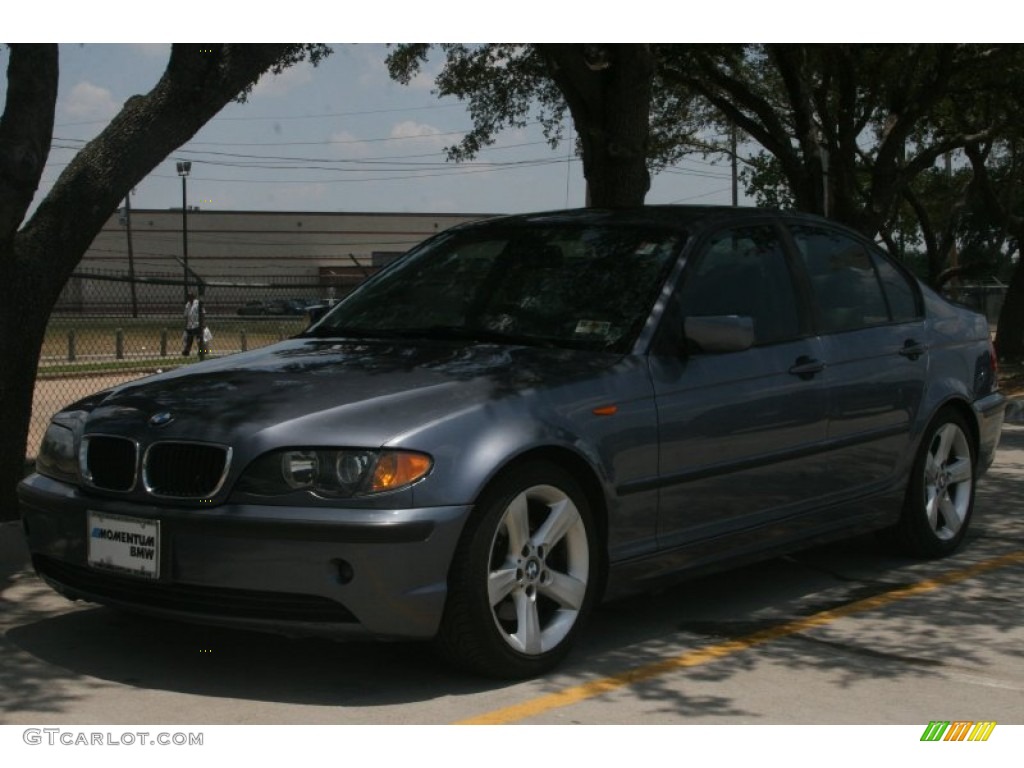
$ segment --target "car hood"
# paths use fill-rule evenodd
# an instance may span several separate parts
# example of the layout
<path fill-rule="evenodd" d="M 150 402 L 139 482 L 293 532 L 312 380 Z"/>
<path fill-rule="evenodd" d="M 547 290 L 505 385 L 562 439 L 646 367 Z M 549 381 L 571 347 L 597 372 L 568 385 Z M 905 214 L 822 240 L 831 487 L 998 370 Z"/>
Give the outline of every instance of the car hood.
<path fill-rule="evenodd" d="M 343 445 L 377 447 L 422 426 L 505 396 L 523 396 L 537 388 L 555 386 L 599 373 L 615 363 L 622 356 L 573 350 L 439 342 L 346 341 L 298 338 L 254 351 L 192 365 L 120 386 L 97 402 L 86 422 L 85 432 L 130 435 L 144 440 L 187 439 L 238 445 L 249 440 L 268 445 Z"/>

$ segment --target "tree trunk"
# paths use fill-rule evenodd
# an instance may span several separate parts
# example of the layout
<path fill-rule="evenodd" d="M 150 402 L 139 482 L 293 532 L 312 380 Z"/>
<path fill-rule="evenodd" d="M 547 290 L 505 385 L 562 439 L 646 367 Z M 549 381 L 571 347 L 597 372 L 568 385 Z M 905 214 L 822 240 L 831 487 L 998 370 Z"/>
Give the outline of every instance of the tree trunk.
<path fill-rule="evenodd" d="M 1018 259 L 1009 284 L 999 316 L 995 344 L 999 359 L 1020 361 L 1024 356 L 1024 257 Z M 1024 242 L 1018 238 L 1024 236 L 1024 227 L 1015 234 L 1019 242 Z"/>
<path fill-rule="evenodd" d="M 539 44 L 538 48 L 548 62 L 553 78 L 566 99 L 581 143 L 584 172 L 588 187 L 588 205 L 594 207 L 629 207 L 642 206 L 651 183 L 646 161 L 654 61 L 649 46 L 641 44 L 602 45 L 565 44 Z"/>
<path fill-rule="evenodd" d="M 4 268 L 0 270 L 5 295 L 0 303 L 0 360 L 5 361 L 0 376 L 0 490 L 0 521 L 17 519 L 17 510 L 14 489 L 23 474 L 26 443 L 32 409 L 37 364 L 48 319 L 49 305 L 40 300 L 38 275 L 14 272 L 6 267 L 15 262 L 9 250 L 0 253 Z"/>
<path fill-rule="evenodd" d="M 131 97 L 109 126 L 76 155 L 28 222 L 18 229 L 37 187 L 50 142 L 57 81 L 56 47 L 12 46 L 8 77 L 8 96 L 0 127 L 0 360 L 4 361 L 0 377 L 0 521 L 17 519 L 16 485 L 23 470 L 38 360 L 50 312 L 66 280 L 123 196 L 173 150 L 188 140 L 228 102 L 244 93 L 270 66 L 286 66 L 303 58 L 303 46 L 276 45 L 175 45 L 163 78 L 147 95 Z M 310 54 L 315 62 L 323 52 Z"/>

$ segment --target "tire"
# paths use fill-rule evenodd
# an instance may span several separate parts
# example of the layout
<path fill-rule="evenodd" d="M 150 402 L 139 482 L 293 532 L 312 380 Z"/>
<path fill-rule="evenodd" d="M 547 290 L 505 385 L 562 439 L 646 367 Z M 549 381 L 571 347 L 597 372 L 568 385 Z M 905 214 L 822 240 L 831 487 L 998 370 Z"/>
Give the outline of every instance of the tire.
<path fill-rule="evenodd" d="M 599 592 L 601 561 L 594 518 L 586 497 L 571 475 L 557 466 L 537 463 L 516 467 L 498 478 L 480 499 L 457 547 L 449 577 L 449 593 L 440 630 L 434 644 L 443 657 L 462 670 L 490 677 L 516 679 L 532 677 L 552 669 L 566 656 Z"/>
<path fill-rule="evenodd" d="M 916 557 L 934 558 L 949 555 L 957 549 L 966 535 L 973 510 L 975 492 L 976 450 L 965 418 L 955 411 L 947 410 L 939 413 L 924 435 L 914 462 L 901 517 L 893 532 L 897 541 L 905 552 Z"/>

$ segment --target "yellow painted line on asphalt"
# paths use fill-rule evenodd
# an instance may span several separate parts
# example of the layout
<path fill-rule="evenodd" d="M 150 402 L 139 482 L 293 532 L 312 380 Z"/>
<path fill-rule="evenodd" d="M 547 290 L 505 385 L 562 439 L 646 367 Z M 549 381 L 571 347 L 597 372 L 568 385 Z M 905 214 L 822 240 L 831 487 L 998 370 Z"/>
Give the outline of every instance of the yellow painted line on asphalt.
<path fill-rule="evenodd" d="M 771 641 L 830 623 L 847 616 L 868 611 L 975 577 L 989 571 L 1017 564 L 1024 564 L 1024 549 L 997 557 L 923 581 L 753 633 L 741 638 L 694 650 L 662 660 L 630 669 L 616 675 L 603 678 L 456 722 L 465 725 L 498 725 L 520 721 L 554 709 L 571 705 L 679 670 L 709 663 Z"/>

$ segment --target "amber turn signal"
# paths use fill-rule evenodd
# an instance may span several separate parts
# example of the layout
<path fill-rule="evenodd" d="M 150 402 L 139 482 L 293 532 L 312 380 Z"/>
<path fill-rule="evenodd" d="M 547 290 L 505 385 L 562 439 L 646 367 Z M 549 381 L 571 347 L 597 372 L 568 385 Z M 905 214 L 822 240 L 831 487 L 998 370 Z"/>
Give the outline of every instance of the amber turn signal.
<path fill-rule="evenodd" d="M 426 475 L 431 468 L 432 462 L 429 456 L 423 454 L 401 451 L 388 451 L 382 453 L 376 465 L 371 482 L 371 492 L 379 492 L 399 488 L 417 481 Z"/>

